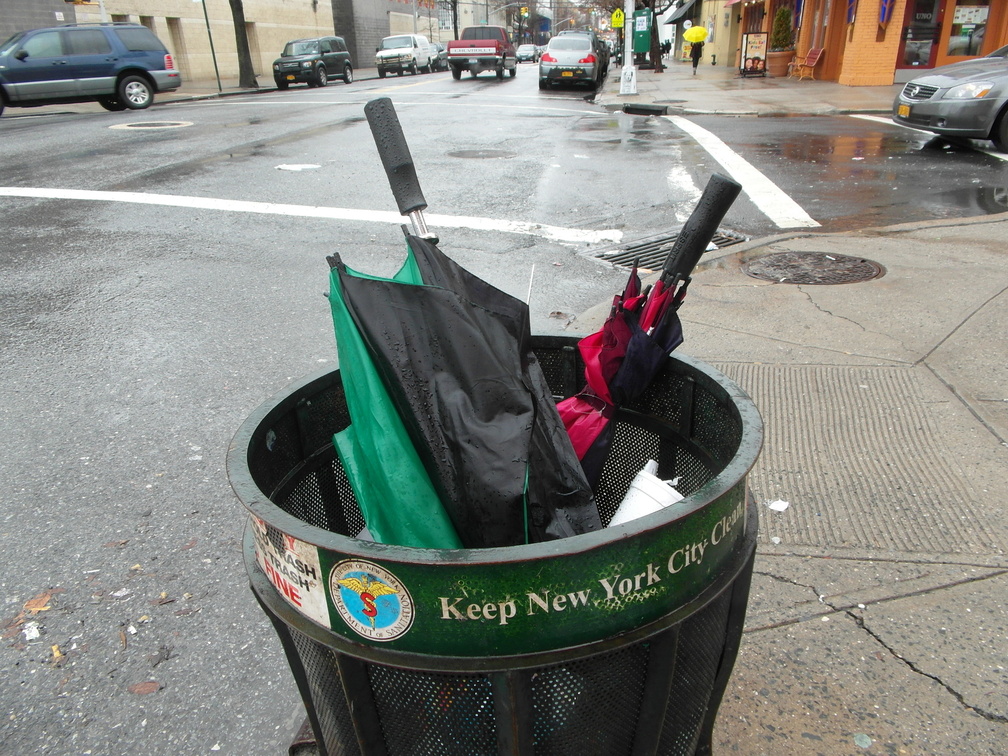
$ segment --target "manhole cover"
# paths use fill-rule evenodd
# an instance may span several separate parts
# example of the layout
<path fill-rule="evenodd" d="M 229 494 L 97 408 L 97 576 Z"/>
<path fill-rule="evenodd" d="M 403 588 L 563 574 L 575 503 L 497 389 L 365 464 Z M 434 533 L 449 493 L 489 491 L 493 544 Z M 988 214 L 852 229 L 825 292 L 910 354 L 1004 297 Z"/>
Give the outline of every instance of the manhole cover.
<path fill-rule="evenodd" d="M 151 122 L 138 122 L 122 124 L 118 124 L 108 127 L 112 129 L 171 129 L 192 126 L 192 122 L 153 121 Z"/>
<path fill-rule="evenodd" d="M 482 159 L 511 158 L 515 157 L 516 153 L 510 151 L 494 149 L 479 149 L 475 150 L 462 150 L 449 152 L 447 156 L 468 159 Z"/>
<path fill-rule="evenodd" d="M 751 277 L 778 283 L 824 285 L 856 283 L 873 279 L 884 275 L 885 269 L 879 264 L 869 260 L 843 255 L 812 252 L 780 252 L 750 260 L 742 265 L 742 270 Z"/>

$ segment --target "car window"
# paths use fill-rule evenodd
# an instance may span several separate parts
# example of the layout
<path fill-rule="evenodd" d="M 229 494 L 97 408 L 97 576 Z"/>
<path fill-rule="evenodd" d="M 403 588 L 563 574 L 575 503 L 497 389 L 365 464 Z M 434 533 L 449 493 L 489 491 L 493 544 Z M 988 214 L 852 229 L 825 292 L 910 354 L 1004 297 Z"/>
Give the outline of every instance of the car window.
<path fill-rule="evenodd" d="M 322 40 L 320 43 L 320 53 L 330 53 L 332 50 L 330 42 L 327 40 Z"/>
<path fill-rule="evenodd" d="M 283 57 L 317 54 L 319 53 L 319 44 L 317 40 L 301 40 L 299 41 L 289 42 L 286 46 L 283 52 Z"/>
<path fill-rule="evenodd" d="M 590 40 L 584 37 L 566 36 L 564 37 L 557 37 L 550 41 L 549 48 L 553 50 L 571 51 L 592 49 Z"/>
<path fill-rule="evenodd" d="M 407 36 L 399 36 L 397 37 L 389 37 L 382 40 L 381 47 L 383 49 L 393 49 L 409 47 L 413 47 L 413 41 L 411 37 Z"/>
<path fill-rule="evenodd" d="M 994 51 L 990 53 L 984 57 L 995 58 L 1008 58 L 1008 46 L 1005 46 Z"/>
<path fill-rule="evenodd" d="M 24 37 L 24 33 L 22 31 L 21 33 L 17 33 L 8 38 L 0 47 L 0 55 L 9 53 L 20 41 Z"/>
<path fill-rule="evenodd" d="M 347 49 L 344 40 L 341 38 L 334 38 L 332 41 L 332 47 L 334 51 L 339 52 L 343 52 L 347 51 Z"/>
<path fill-rule="evenodd" d="M 469 27 L 462 31 L 461 39 L 467 40 L 486 39 L 491 39 L 498 40 L 502 38 L 499 29 L 487 27 Z"/>
<path fill-rule="evenodd" d="M 61 36 L 58 31 L 52 31 L 50 32 L 42 32 L 32 36 L 25 41 L 21 49 L 25 50 L 30 57 L 56 57 L 63 54 Z"/>
<path fill-rule="evenodd" d="M 107 54 L 112 52 L 112 48 L 104 32 L 98 29 L 78 29 L 65 31 L 68 50 L 68 54 L 90 55 Z"/>
<path fill-rule="evenodd" d="M 163 51 L 165 48 L 158 38 L 146 28 L 118 28 L 113 30 L 129 51 Z"/>

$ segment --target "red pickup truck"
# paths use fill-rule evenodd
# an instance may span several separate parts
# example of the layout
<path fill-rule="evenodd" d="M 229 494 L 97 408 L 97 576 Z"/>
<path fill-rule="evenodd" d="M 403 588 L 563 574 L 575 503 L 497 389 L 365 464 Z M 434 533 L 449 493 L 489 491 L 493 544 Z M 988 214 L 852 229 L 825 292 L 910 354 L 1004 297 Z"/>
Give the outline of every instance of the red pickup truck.
<path fill-rule="evenodd" d="M 516 51 L 505 28 L 498 26 L 474 26 L 463 29 L 459 40 L 449 42 L 447 48 L 447 61 L 454 79 L 459 80 L 463 71 L 468 70 L 473 77 L 483 71 L 495 71 L 498 78 L 503 80 L 506 69 L 511 77 L 516 76 Z"/>

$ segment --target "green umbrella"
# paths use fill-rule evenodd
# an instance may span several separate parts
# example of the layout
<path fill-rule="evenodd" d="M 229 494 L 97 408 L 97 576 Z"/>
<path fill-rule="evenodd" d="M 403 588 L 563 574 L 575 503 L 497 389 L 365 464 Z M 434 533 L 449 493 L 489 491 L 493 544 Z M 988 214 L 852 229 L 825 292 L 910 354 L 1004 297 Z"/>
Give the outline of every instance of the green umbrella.
<path fill-rule="evenodd" d="M 461 543 L 402 422 L 385 389 L 344 301 L 339 278 L 334 268 L 330 276 L 330 301 L 336 337 L 340 369 L 351 425 L 333 436 L 337 452 L 372 537 L 380 543 L 429 548 L 461 548 Z M 422 284 L 413 254 L 409 251 L 407 260 L 391 280 L 403 283 Z M 377 278 L 346 268 L 349 274 L 363 278 Z"/>

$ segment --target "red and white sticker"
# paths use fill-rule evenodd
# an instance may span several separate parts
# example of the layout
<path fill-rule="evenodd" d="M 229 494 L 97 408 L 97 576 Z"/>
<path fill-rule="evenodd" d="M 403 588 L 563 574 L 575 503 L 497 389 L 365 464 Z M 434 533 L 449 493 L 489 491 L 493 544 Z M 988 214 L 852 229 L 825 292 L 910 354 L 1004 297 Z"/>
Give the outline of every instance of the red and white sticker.
<path fill-rule="evenodd" d="M 327 628 L 331 627 L 324 583 L 322 579 L 317 547 L 296 539 L 273 528 L 269 528 L 263 520 L 252 517 L 257 562 L 272 584 L 284 599 L 302 614 Z"/>

